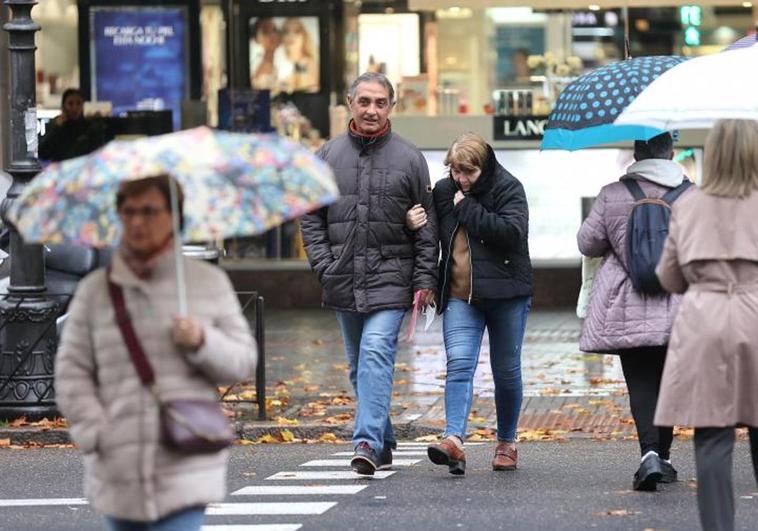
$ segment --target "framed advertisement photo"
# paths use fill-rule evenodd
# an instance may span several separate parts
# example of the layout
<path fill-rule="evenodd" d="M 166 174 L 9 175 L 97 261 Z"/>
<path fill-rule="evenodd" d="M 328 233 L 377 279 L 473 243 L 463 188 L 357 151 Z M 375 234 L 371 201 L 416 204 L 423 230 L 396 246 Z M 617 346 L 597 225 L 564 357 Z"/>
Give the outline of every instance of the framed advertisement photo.
<path fill-rule="evenodd" d="M 259 90 L 269 90 L 274 94 L 282 92 L 290 93 L 297 92 L 316 93 L 320 91 L 320 41 L 319 20 L 318 16 L 281 16 L 279 17 L 251 17 L 248 22 L 250 87 Z"/>

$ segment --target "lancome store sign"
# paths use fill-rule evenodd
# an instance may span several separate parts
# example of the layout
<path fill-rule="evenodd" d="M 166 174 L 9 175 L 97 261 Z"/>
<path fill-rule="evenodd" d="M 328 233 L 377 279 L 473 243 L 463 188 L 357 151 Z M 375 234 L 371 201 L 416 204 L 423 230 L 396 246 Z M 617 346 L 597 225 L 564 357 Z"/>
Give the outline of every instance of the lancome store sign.
<path fill-rule="evenodd" d="M 521 116 L 494 116 L 494 140 L 499 140 L 503 141 L 512 140 L 541 140 L 544 134 L 544 129 L 548 120 L 548 116 L 540 116 L 525 115 Z"/>

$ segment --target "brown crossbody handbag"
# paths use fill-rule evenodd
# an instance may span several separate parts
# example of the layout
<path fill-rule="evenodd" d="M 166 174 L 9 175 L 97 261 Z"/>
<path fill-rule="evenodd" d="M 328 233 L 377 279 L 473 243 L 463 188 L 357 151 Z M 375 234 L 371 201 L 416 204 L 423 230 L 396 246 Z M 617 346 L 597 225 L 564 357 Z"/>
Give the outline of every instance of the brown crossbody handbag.
<path fill-rule="evenodd" d="M 133 328 L 131 318 L 126 307 L 122 288 L 111 281 L 109 268 L 107 274 L 108 287 L 117 322 L 133 363 L 142 382 L 156 398 L 159 404 L 163 442 L 167 447 L 176 452 L 190 454 L 216 452 L 232 444 L 235 438 L 234 432 L 217 401 L 202 399 L 186 399 L 162 400 L 158 393 L 155 382 L 155 373 L 145 354 Z"/>

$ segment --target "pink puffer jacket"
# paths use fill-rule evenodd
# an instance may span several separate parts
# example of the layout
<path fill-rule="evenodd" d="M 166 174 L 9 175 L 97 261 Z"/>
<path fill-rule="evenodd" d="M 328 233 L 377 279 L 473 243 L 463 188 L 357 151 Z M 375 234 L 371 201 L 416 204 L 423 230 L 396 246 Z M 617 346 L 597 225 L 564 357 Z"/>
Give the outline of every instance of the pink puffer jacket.
<path fill-rule="evenodd" d="M 647 346 L 662 346 L 668 344 L 671 329 L 679 300 L 678 296 L 643 297 L 635 291 L 626 271 L 625 241 L 627 223 L 634 201 L 630 193 L 622 182 L 615 182 L 602 188 L 594 203 L 589 215 L 582 225 L 577 236 L 579 251 L 586 256 L 604 258 L 594 277 L 587 313 L 580 339 L 580 350 L 587 352 L 617 353 L 625 349 Z M 660 197 L 671 189 L 644 179 L 637 179 L 647 197 Z"/>

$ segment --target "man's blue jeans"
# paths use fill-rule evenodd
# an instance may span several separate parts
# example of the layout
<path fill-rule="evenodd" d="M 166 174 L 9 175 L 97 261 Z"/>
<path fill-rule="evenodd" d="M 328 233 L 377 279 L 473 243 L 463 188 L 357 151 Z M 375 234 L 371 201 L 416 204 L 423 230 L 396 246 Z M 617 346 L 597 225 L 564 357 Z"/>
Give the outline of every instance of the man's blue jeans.
<path fill-rule="evenodd" d="M 510 299 L 486 299 L 469 304 L 461 299 L 451 299 L 444 313 L 443 328 L 447 359 L 447 370 L 445 392 L 446 426 L 445 436 L 454 435 L 465 439 L 467 422 L 473 399 L 473 382 L 485 326 L 488 331 L 490 343 L 490 360 L 495 386 L 495 399 L 497 415 L 497 437 L 499 441 L 515 442 L 518 420 L 523 397 L 521 366 L 521 351 L 531 300 L 530 296 Z"/>
<path fill-rule="evenodd" d="M 396 443 L 390 419 L 390 410 L 395 360 L 399 330 L 405 313 L 402 309 L 378 311 L 366 314 L 347 312 L 337 312 L 337 317 L 342 333 L 349 369 L 349 377 L 357 398 L 357 408 L 353 440 L 354 447 L 361 442 L 366 442 L 377 452 L 381 452 L 384 446 L 396 447 Z"/>

